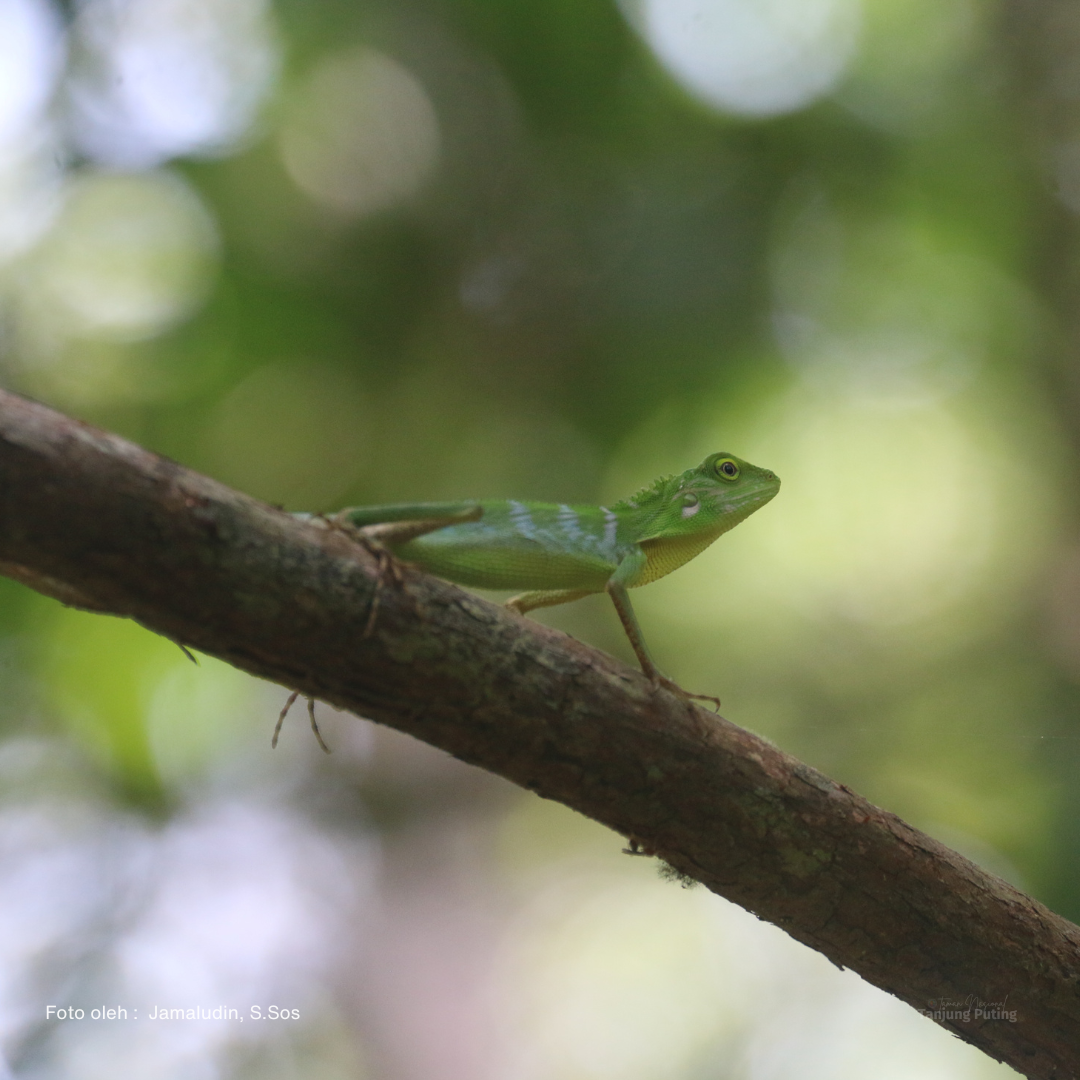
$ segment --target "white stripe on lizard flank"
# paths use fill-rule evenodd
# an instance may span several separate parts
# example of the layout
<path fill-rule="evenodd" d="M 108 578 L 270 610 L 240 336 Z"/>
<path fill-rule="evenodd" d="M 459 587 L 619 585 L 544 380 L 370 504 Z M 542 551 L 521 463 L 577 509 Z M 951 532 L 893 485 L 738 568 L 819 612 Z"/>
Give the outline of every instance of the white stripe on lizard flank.
<path fill-rule="evenodd" d="M 605 521 L 603 544 L 609 551 L 613 551 L 615 546 L 617 533 L 618 521 L 617 515 L 609 509 L 601 506 L 600 509 L 604 515 Z"/>
<path fill-rule="evenodd" d="M 560 504 L 557 519 L 563 530 L 572 540 L 580 540 L 582 536 L 580 525 L 580 520 L 577 512 L 565 504 Z"/>
<path fill-rule="evenodd" d="M 535 525 L 528 507 L 519 501 L 507 500 L 510 508 L 510 518 L 520 535 L 530 539 L 535 539 Z"/>

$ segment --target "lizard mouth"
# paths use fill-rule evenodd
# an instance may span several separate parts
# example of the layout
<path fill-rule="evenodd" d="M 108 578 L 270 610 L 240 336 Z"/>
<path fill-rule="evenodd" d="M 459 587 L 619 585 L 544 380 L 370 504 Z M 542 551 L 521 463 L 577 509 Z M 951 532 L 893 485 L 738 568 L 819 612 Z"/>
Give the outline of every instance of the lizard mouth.
<path fill-rule="evenodd" d="M 779 481 L 774 477 L 774 483 L 768 486 L 737 493 L 723 493 L 723 497 L 717 500 L 724 514 L 733 514 L 748 513 L 761 506 L 775 497 L 779 490 Z"/>
<path fill-rule="evenodd" d="M 741 506 L 747 503 L 759 503 L 771 499 L 778 493 L 780 486 L 780 480 L 773 474 L 768 474 L 760 485 L 750 486 L 737 490 L 719 490 L 715 488 L 701 489 L 686 489 L 700 498 L 705 499 L 711 496 L 718 502 L 731 506 Z"/>

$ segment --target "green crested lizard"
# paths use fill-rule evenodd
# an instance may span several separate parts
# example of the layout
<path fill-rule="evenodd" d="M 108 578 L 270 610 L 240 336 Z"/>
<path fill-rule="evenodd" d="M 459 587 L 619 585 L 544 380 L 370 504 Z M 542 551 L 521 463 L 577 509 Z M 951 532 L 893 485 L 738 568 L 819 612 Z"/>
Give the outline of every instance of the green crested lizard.
<path fill-rule="evenodd" d="M 716 699 L 687 692 L 659 673 L 641 633 L 627 590 L 657 580 L 683 565 L 775 496 L 781 483 L 775 474 L 726 453 L 713 453 L 697 468 L 658 480 L 631 497 L 607 507 L 504 500 L 420 503 L 348 508 L 328 517 L 331 523 L 350 527 L 406 562 L 458 584 L 482 588 L 527 590 L 507 601 L 507 606 L 520 614 L 539 607 L 557 605 L 605 591 L 611 597 L 643 671 L 655 683 L 684 698 Z"/>

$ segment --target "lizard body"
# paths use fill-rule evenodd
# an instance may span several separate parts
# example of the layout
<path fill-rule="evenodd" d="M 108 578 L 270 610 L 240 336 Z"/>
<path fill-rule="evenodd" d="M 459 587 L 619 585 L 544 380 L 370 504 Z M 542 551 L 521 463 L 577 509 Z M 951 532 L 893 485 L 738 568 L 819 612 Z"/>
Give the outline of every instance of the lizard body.
<path fill-rule="evenodd" d="M 607 507 L 504 500 L 422 503 L 348 508 L 332 516 L 331 521 L 359 530 L 400 558 L 449 581 L 480 588 L 528 590 L 506 602 L 519 613 L 606 591 L 612 598 L 645 674 L 682 697 L 693 697 L 660 674 L 652 660 L 631 607 L 627 589 L 647 584 L 679 568 L 776 495 L 781 483 L 775 474 L 725 453 L 715 453 L 696 468 L 658 480 L 635 495 Z"/>

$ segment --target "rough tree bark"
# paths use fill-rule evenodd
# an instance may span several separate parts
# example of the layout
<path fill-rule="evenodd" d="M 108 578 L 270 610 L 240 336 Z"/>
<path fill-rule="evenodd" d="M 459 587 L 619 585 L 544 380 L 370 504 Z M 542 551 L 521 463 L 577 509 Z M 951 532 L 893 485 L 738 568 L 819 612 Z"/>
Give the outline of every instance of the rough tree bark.
<path fill-rule="evenodd" d="M 408 568 L 379 582 L 378 560 L 339 531 L 309 525 L 122 440 L 0 390 L 0 571 L 68 603 L 135 619 L 146 627 L 256 674 L 401 730 L 551 799 L 559 800 L 662 856 L 669 864 L 922 1011 L 934 1013 L 951 1032 L 1030 1077 L 1059 1080 L 1080 1075 L 1080 929 L 998 878 L 754 735 L 652 687 L 639 673 L 580 643 Z M 968 1020 L 944 1015 L 959 1012 L 971 1000 Z"/>

